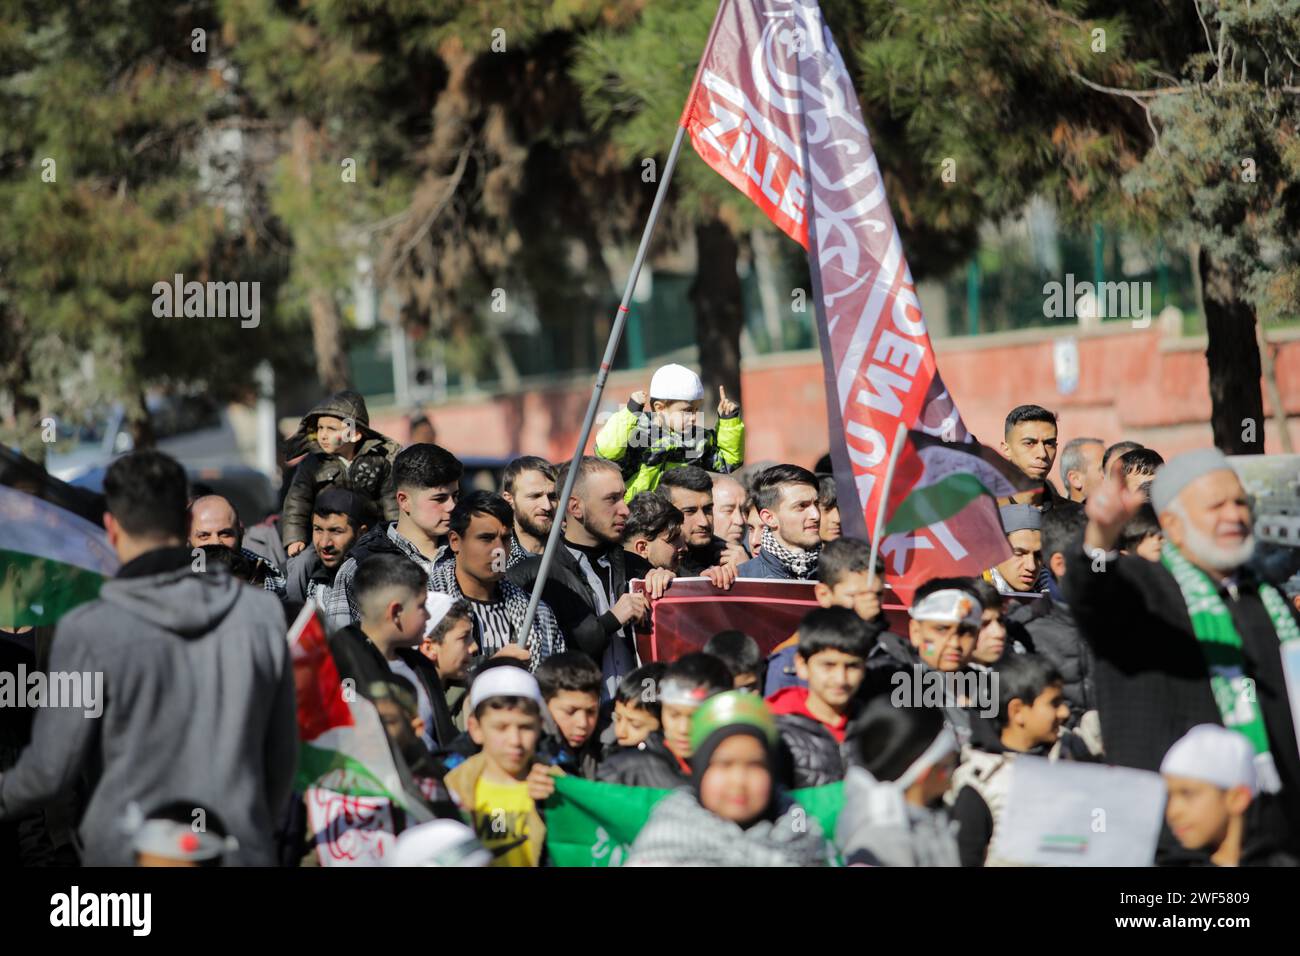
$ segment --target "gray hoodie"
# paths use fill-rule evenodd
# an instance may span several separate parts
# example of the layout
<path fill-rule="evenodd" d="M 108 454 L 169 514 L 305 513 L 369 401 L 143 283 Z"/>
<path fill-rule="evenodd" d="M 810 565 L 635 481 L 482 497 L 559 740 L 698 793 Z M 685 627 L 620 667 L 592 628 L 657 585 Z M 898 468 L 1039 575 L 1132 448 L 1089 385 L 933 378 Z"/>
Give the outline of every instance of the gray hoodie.
<path fill-rule="evenodd" d="M 0 776 L 0 819 L 28 812 L 72 788 L 83 775 L 89 784 L 88 801 L 79 829 L 85 866 L 133 864 L 130 836 L 122 826 L 133 801 L 145 812 L 172 800 L 192 801 L 217 813 L 240 845 L 227 864 L 272 865 L 276 859 L 273 833 L 290 795 L 298 750 L 293 675 L 282 608 L 274 595 L 240 582 L 218 568 L 199 574 L 185 568 L 110 580 L 102 588 L 100 598 L 71 611 L 59 623 L 51 648 L 50 671 L 102 673 L 101 716 L 88 718 L 80 707 L 46 708 L 36 712 L 31 743 L 12 770 Z"/>

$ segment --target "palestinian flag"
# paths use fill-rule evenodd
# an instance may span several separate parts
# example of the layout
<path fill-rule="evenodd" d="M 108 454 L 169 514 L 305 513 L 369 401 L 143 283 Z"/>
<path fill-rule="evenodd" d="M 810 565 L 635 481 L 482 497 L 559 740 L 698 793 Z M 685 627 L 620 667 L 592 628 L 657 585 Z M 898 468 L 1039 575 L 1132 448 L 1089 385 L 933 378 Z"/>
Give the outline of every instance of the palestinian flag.
<path fill-rule="evenodd" d="M 45 500 L 7 486 L 0 486 L 0 627 L 52 626 L 68 611 L 98 597 L 103 582 L 115 574 L 119 563 L 102 527 Z"/>
<path fill-rule="evenodd" d="M 1027 477 L 1012 463 L 970 436 L 966 442 L 946 442 L 923 432 L 912 431 L 908 438 L 922 468 L 908 482 L 895 475 L 885 534 L 906 533 L 957 517 L 970 505 L 977 503 L 982 496 L 993 499 L 1008 498 L 1018 493 L 1040 487 L 1041 483 Z M 1003 534 L 996 513 L 992 513 L 994 537 Z"/>
<path fill-rule="evenodd" d="M 350 796 L 384 798 L 407 810 L 410 804 L 376 707 L 353 687 L 344 684 L 329 649 L 324 627 L 314 605 L 305 606 L 288 633 L 295 679 L 300 750 L 295 789 L 305 792 L 314 786 Z"/>
<path fill-rule="evenodd" d="M 626 786 L 589 780 L 567 775 L 556 778 L 556 789 L 545 805 L 547 852 L 552 865 L 566 867 L 617 867 L 622 865 L 630 848 L 658 802 L 672 790 Z M 828 840 L 834 836 L 838 816 L 843 806 L 843 782 L 791 791 L 790 796 L 818 822 Z"/>

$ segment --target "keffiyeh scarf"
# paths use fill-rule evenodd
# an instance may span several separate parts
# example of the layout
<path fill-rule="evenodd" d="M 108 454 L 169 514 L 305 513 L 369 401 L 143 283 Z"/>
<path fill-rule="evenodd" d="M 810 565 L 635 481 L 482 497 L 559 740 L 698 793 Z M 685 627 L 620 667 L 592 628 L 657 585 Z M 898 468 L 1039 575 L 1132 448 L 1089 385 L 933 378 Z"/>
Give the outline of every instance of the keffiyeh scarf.
<path fill-rule="evenodd" d="M 786 547 L 779 542 L 771 529 L 765 526 L 762 533 L 761 550 L 771 555 L 794 577 L 801 580 L 808 580 L 815 576 L 819 560 L 820 544 L 816 549 L 808 551 L 796 551 Z"/>

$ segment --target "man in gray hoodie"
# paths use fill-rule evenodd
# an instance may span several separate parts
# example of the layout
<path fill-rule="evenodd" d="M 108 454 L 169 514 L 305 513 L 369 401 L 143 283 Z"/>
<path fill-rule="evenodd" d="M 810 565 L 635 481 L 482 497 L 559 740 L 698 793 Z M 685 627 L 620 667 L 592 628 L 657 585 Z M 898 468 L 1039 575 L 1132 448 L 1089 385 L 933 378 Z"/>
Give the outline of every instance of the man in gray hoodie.
<path fill-rule="evenodd" d="M 0 776 L 0 819 L 28 813 L 82 783 L 87 801 L 79 829 L 85 865 L 131 865 L 131 836 L 124 824 L 133 803 L 145 814 L 164 802 L 187 801 L 216 810 L 240 845 L 228 862 L 245 865 L 272 865 L 275 861 L 274 830 L 290 795 L 297 754 L 294 683 L 281 606 L 272 594 L 242 583 L 215 561 L 196 574 L 186 539 L 186 476 L 175 460 L 155 451 L 139 451 L 115 461 L 105 477 L 106 532 L 122 563 L 117 575 L 104 583 L 99 597 L 64 616 L 57 626 L 50 657 L 51 673 L 81 673 L 83 680 L 103 681 L 97 711 L 71 706 L 38 710 L 31 742 L 14 767 Z"/>

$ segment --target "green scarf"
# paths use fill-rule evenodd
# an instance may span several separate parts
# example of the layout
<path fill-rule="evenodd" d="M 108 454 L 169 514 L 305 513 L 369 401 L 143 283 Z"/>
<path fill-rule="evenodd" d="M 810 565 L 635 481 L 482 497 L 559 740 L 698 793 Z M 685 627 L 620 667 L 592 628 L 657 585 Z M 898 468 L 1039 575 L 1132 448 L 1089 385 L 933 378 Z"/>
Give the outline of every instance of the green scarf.
<path fill-rule="evenodd" d="M 1162 548 L 1161 562 L 1176 580 L 1188 609 L 1194 633 L 1204 656 L 1210 675 L 1211 687 L 1224 726 L 1242 733 L 1254 746 L 1261 790 L 1276 791 L 1279 782 L 1271 753 L 1267 731 L 1252 682 L 1244 673 L 1242 643 L 1228 608 L 1210 577 L 1184 557 L 1167 538 Z M 1269 615 L 1280 643 L 1300 639 L 1300 631 L 1283 598 L 1272 585 L 1260 581 L 1258 593 Z"/>

